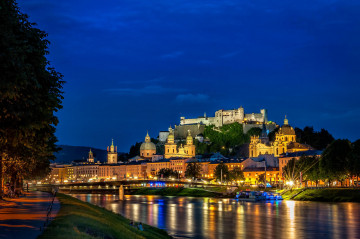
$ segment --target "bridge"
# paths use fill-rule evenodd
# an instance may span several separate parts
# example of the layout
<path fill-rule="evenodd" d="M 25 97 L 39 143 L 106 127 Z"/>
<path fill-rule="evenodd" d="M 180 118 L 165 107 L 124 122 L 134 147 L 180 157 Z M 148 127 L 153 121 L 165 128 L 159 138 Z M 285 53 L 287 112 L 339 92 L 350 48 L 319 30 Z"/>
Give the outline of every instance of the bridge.
<path fill-rule="evenodd" d="M 199 188 L 224 187 L 228 187 L 228 185 L 222 184 L 213 184 L 202 182 L 191 181 L 171 180 L 120 180 L 118 181 L 90 182 L 84 183 L 73 183 L 50 185 L 37 185 L 37 189 L 42 190 L 47 190 L 51 187 L 57 187 L 59 190 L 59 192 L 66 193 L 86 193 L 113 194 L 118 194 L 120 186 L 122 185 L 126 194 L 130 194 L 135 191 L 141 187 L 159 188 L 170 187 L 195 187 Z"/>

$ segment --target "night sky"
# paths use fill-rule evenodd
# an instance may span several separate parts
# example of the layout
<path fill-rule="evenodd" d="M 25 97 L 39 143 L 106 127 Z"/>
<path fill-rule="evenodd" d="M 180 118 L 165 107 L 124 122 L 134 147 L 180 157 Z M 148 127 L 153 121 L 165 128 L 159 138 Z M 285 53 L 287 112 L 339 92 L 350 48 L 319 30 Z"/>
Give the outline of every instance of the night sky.
<path fill-rule="evenodd" d="M 337 138 L 348 138 L 352 141 L 360 137 L 360 1 L 307 0 L 299 1 L 231 0 L 227 1 L 167 0 L 158 1 L 116 0 L 101 1 L 79 0 L 20 0 L 19 5 L 21 10 L 30 16 L 30 21 L 37 23 L 39 28 L 47 32 L 51 42 L 49 59 L 56 70 L 63 73 L 65 82 L 63 108 L 58 114 L 60 122 L 56 131 L 60 144 L 106 148 L 113 138 L 120 151 L 128 152 L 130 146 L 137 141 L 143 141 L 148 129 L 151 137 L 157 137 L 159 130 L 167 130 L 169 125 L 179 124 L 180 115 L 189 118 L 206 114 L 213 117 L 215 110 L 244 107 L 246 113 L 259 112 L 262 107 L 268 109 L 269 120 L 282 124 L 285 113 L 293 127 L 313 126 L 317 131 L 324 127 Z"/>

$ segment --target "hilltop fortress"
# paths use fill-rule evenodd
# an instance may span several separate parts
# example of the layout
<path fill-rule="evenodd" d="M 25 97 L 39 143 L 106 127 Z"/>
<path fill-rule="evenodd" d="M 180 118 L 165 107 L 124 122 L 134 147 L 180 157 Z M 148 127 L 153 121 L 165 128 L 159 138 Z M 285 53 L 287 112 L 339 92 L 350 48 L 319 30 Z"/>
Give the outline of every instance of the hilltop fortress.
<path fill-rule="evenodd" d="M 200 117 L 191 119 L 187 119 L 184 117 L 180 117 L 180 125 L 201 124 L 207 125 L 207 126 L 211 125 L 215 125 L 216 127 L 220 127 L 224 125 L 233 123 L 237 122 L 240 123 L 257 124 L 268 123 L 267 113 L 267 109 L 261 109 L 259 113 L 255 113 L 245 114 L 243 106 L 239 108 L 231 110 L 219 110 L 215 112 L 215 117 L 207 117 L 205 113 L 203 117 Z"/>

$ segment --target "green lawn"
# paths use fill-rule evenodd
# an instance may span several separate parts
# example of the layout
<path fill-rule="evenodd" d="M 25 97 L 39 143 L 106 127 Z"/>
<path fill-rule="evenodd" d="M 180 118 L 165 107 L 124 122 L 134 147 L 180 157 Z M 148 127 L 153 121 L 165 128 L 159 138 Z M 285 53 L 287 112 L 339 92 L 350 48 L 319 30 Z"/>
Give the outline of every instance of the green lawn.
<path fill-rule="evenodd" d="M 182 196 L 201 197 L 216 197 L 220 195 L 219 193 L 206 191 L 207 190 L 192 188 L 172 188 L 168 187 L 170 188 L 142 188 L 133 193 L 135 195 L 151 195 L 172 196 Z"/>
<path fill-rule="evenodd" d="M 298 195 L 293 199 L 295 200 L 308 201 L 314 201 L 335 202 L 360 202 L 360 189 L 349 189 L 345 188 L 341 189 L 335 188 L 326 188 L 322 189 L 308 189 Z"/>
<path fill-rule="evenodd" d="M 166 231 L 144 224 L 144 231 L 141 231 L 129 225 L 130 221 L 124 217 L 104 209 L 63 194 L 58 194 L 57 197 L 61 203 L 61 207 L 56 217 L 49 226 L 39 238 L 65 239 L 82 238 L 80 239 L 95 238 L 102 238 L 107 239 L 124 238 L 171 238 Z"/>
<path fill-rule="evenodd" d="M 282 195 L 282 196 L 284 200 L 288 200 L 292 198 L 290 197 L 292 197 L 298 193 L 302 190 L 304 189 L 293 189 L 288 191 L 287 191 L 283 194 Z M 281 194 L 281 191 L 280 192 Z"/>

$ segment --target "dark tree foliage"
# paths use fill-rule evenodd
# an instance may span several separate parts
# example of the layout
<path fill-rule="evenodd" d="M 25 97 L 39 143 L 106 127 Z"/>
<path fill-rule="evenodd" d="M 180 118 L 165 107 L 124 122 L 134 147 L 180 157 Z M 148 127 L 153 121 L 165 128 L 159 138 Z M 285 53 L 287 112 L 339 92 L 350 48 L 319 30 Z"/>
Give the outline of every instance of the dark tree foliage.
<path fill-rule="evenodd" d="M 159 170 L 157 174 L 157 177 L 162 178 L 160 177 L 164 178 L 168 178 L 172 177 L 174 178 L 178 178 L 179 174 L 177 171 L 170 168 L 163 168 Z"/>
<path fill-rule="evenodd" d="M 317 186 L 319 181 L 325 178 L 324 177 L 321 173 L 319 163 L 320 161 L 318 156 L 307 156 L 309 157 L 305 157 L 305 162 L 307 166 L 308 170 L 304 171 L 303 174 L 303 180 L 306 181 L 311 181 L 316 183 L 316 187 Z"/>
<path fill-rule="evenodd" d="M 275 141 L 275 135 L 279 130 L 281 128 L 278 127 L 273 130 L 274 131 L 269 132 L 268 137 L 270 142 L 271 141 Z"/>
<path fill-rule="evenodd" d="M 30 23 L 27 16 L 21 13 L 14 0 L 2 0 L 0 4 L 0 116 L 0 156 L 4 163 L 6 174 L 11 177 L 32 178 L 36 176 L 43 176 L 48 172 L 50 159 L 54 159 L 53 153 L 58 150 L 55 144 L 57 140 L 54 133 L 58 120 L 54 113 L 62 107 L 62 75 L 49 66 L 47 58 L 49 42 L 46 38 L 46 33 L 34 27 L 35 23 Z"/>
<path fill-rule="evenodd" d="M 234 167 L 233 170 L 230 171 L 230 178 L 231 180 L 240 181 L 245 180 L 245 179 L 243 171 L 239 168 L 241 167 Z"/>
<path fill-rule="evenodd" d="M 185 173 L 185 177 L 190 178 L 199 178 L 201 175 L 201 167 L 200 163 L 196 162 L 190 162 L 189 164 L 188 162 Z"/>
<path fill-rule="evenodd" d="M 142 143 L 143 142 L 136 142 L 135 144 L 130 147 L 129 154 L 128 153 L 129 158 L 132 158 L 136 156 L 140 155 L 140 147 Z"/>
<path fill-rule="evenodd" d="M 290 180 L 293 181 L 297 180 L 299 177 L 300 168 L 299 170 L 296 166 L 296 160 L 297 159 L 293 158 L 292 159 L 291 158 L 283 169 L 283 176 L 285 180 L 290 181 Z"/>
<path fill-rule="evenodd" d="M 305 181 L 314 181 L 316 182 L 321 179 L 321 175 L 319 171 L 319 158 L 316 156 L 305 156 L 303 155 L 297 160 L 294 158 L 291 159 L 283 169 L 283 176 L 286 180 L 291 181 L 295 181 L 293 182 L 300 180 L 300 175 L 302 172 L 302 180 Z"/>
<path fill-rule="evenodd" d="M 265 173 L 261 174 L 258 176 L 258 183 L 261 183 L 266 184 L 266 180 Z"/>
<path fill-rule="evenodd" d="M 296 137 L 298 142 L 310 145 L 311 146 L 316 149 L 322 150 L 326 148 L 329 144 L 333 142 L 334 140 L 333 136 L 326 130 L 324 129 L 319 130 L 321 131 L 314 131 L 313 127 L 306 126 L 303 130 L 299 129 L 300 128 L 295 128 Z"/>
<path fill-rule="evenodd" d="M 221 174 L 222 176 L 223 183 L 224 182 L 231 180 L 231 176 L 229 171 L 228 166 L 221 162 L 215 169 L 214 171 L 214 175 L 216 179 L 220 181 L 221 179 Z"/>
<path fill-rule="evenodd" d="M 351 159 L 351 155 L 352 149 L 350 141 L 343 139 L 336 140 L 327 147 L 322 154 L 320 161 L 320 170 L 323 176 L 330 182 L 336 180 L 341 182 L 347 177 L 350 172 L 349 167 Z"/>
<path fill-rule="evenodd" d="M 352 145 L 352 149 L 351 156 L 350 158 L 348 167 L 351 175 L 356 177 L 360 177 L 360 140 L 356 140 Z"/>
<path fill-rule="evenodd" d="M 249 130 L 248 131 L 246 134 L 248 134 L 246 135 L 250 137 L 251 136 L 257 135 L 255 136 L 260 136 L 262 132 L 262 129 L 257 127 L 253 127 L 255 128 L 252 128 Z"/>

